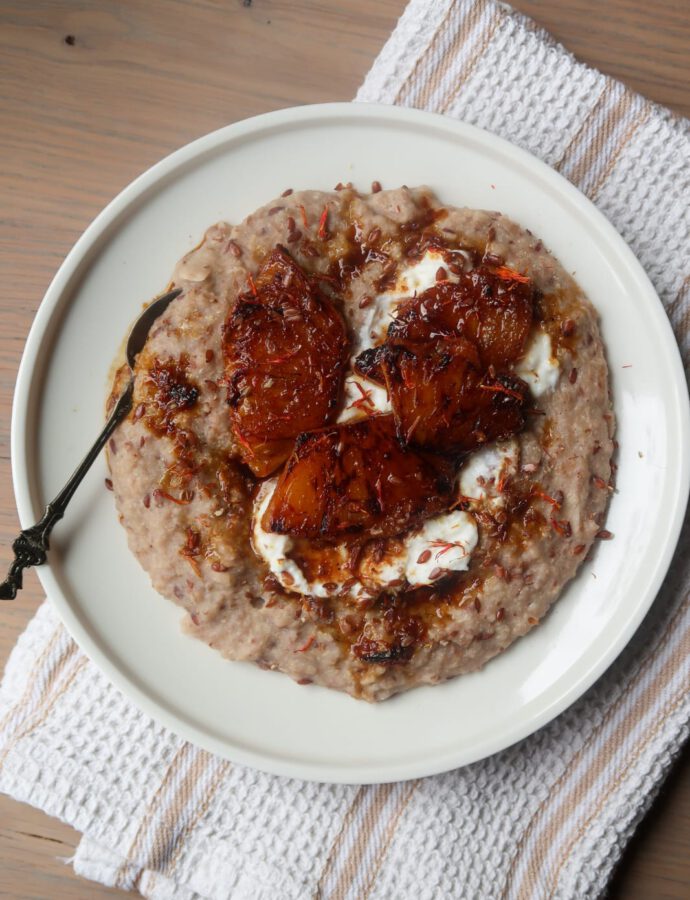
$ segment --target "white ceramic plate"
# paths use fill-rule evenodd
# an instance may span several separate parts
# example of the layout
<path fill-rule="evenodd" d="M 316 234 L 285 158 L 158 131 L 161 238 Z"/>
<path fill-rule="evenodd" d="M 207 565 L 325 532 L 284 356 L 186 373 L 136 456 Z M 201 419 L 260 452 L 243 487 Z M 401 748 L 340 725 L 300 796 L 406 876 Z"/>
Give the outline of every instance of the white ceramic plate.
<path fill-rule="evenodd" d="M 217 219 L 238 220 L 288 187 L 331 189 L 339 180 L 367 190 L 375 178 L 387 187 L 428 183 L 448 204 L 499 209 L 540 236 L 578 280 L 599 310 L 610 364 L 620 444 L 618 486 L 607 523 L 616 540 L 601 545 L 541 625 L 480 672 L 433 688 L 419 688 L 376 707 L 318 687 L 299 687 L 285 676 L 227 660 L 179 631 L 180 610 L 155 593 L 128 549 L 109 494 L 104 489 L 105 463 L 100 460 L 78 492 L 64 522 L 55 531 L 49 566 L 38 569 L 44 588 L 78 643 L 106 674 L 148 714 L 195 743 L 233 760 L 279 774 L 337 782 L 389 781 L 431 774 L 478 760 L 532 733 L 579 697 L 618 655 L 646 613 L 667 569 L 677 539 L 688 492 L 688 402 L 679 355 L 663 309 L 639 263 L 605 218 L 567 181 L 528 154 L 476 128 L 412 110 L 344 104 L 282 110 L 230 126 L 184 147 L 141 176 L 111 203 L 77 242 L 50 286 L 31 331 L 18 378 L 13 416 L 14 481 L 22 525 L 35 523 L 46 501 L 59 489 L 100 428 L 109 367 L 126 330 L 144 302 L 165 286 L 175 263 Z"/>

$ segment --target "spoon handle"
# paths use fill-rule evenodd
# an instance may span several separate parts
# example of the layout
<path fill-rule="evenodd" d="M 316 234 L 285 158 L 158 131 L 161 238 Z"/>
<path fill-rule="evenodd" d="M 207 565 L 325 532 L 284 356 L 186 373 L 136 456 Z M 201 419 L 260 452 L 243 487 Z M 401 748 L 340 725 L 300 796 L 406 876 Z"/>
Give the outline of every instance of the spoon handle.
<path fill-rule="evenodd" d="M 125 390 L 118 400 L 100 435 L 61 491 L 48 505 L 40 521 L 30 528 L 22 530 L 12 545 L 15 557 L 6 579 L 0 585 L 0 600 L 10 600 L 15 598 L 18 591 L 23 587 L 23 569 L 45 563 L 50 535 L 55 524 L 63 517 L 68 504 L 79 485 L 106 443 L 118 425 L 130 410 L 132 405 L 133 383 L 131 379 Z"/>

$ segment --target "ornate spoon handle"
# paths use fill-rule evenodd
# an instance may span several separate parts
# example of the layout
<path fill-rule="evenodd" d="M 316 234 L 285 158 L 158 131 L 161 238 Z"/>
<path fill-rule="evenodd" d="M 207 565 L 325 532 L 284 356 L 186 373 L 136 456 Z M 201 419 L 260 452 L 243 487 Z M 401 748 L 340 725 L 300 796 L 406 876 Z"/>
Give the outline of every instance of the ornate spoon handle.
<path fill-rule="evenodd" d="M 15 598 L 18 591 L 23 587 L 23 569 L 45 563 L 48 549 L 50 535 L 55 524 L 63 517 L 68 504 L 79 485 L 113 432 L 132 407 L 133 380 L 131 380 L 116 404 L 102 431 L 89 451 L 59 494 L 48 504 L 42 517 L 36 525 L 21 531 L 12 546 L 15 556 L 7 577 L 0 585 L 0 600 L 10 600 Z"/>

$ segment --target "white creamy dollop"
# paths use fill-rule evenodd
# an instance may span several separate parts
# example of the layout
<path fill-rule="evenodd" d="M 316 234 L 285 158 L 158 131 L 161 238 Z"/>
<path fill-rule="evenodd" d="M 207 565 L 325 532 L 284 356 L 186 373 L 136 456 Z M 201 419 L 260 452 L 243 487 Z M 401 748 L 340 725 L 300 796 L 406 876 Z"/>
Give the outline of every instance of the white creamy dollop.
<path fill-rule="evenodd" d="M 455 282 L 459 279 L 450 272 L 442 252 L 429 249 L 418 262 L 399 270 L 395 284 L 389 290 L 376 296 L 368 320 L 362 327 L 359 337 L 361 349 L 380 343 L 385 339 L 390 322 L 395 316 L 400 303 L 416 294 L 420 294 L 437 283 L 437 271 L 442 267 L 446 273 L 446 280 Z"/>
<path fill-rule="evenodd" d="M 421 527 L 407 534 L 402 540 L 390 542 L 388 549 L 381 559 L 374 553 L 364 553 L 360 566 L 361 579 L 370 589 L 405 582 L 412 588 L 431 584 L 449 572 L 466 571 L 478 540 L 478 532 L 474 518 L 464 511 L 453 511 L 427 520 Z"/>
<path fill-rule="evenodd" d="M 393 290 L 408 296 L 425 291 L 437 283 L 437 272 L 441 266 L 445 271 L 445 280 L 458 281 L 457 277 L 449 272 L 447 264 L 442 253 L 429 249 L 419 261 L 401 270 Z"/>
<path fill-rule="evenodd" d="M 347 375 L 344 382 L 344 397 L 343 408 L 337 420 L 338 423 L 342 423 L 352 421 L 376 414 L 390 413 L 392 410 L 389 398 L 385 388 L 373 382 L 363 378 L 356 373 L 350 370 Z"/>
<path fill-rule="evenodd" d="M 323 597 L 344 593 L 340 586 L 348 582 L 347 593 L 353 597 L 401 587 L 405 582 L 412 587 L 430 584 L 448 572 L 466 570 L 478 539 L 477 527 L 474 518 L 466 512 L 452 511 L 428 520 L 419 528 L 398 540 L 394 539 L 385 543 L 383 554 L 365 551 L 361 562 L 359 579 L 353 579 L 346 566 L 348 552 L 345 543 L 337 549 L 343 561 L 341 582 L 333 589 L 334 582 L 308 581 L 296 561 L 289 556 L 293 545 L 290 537 L 264 531 L 261 521 L 277 483 L 276 478 L 263 485 L 256 499 L 252 531 L 252 544 L 255 551 L 267 564 L 272 573 L 287 591 L 310 596 Z"/>
<path fill-rule="evenodd" d="M 524 355 L 516 364 L 514 369 L 515 373 L 527 383 L 533 395 L 539 397 L 556 386 L 559 378 L 560 370 L 559 363 L 553 354 L 550 336 L 544 331 L 540 329 L 534 331 L 529 340 Z"/>
<path fill-rule="evenodd" d="M 412 585 L 430 584 L 435 580 L 431 576 L 441 569 L 444 574 L 448 571 L 464 571 L 468 568 L 472 552 L 475 548 L 478 540 L 478 530 L 474 518 L 466 512 L 456 510 L 428 520 L 423 525 L 417 532 L 409 535 L 405 541 L 406 559 L 405 574 L 408 582 Z"/>
<path fill-rule="evenodd" d="M 261 520 L 270 500 L 278 480 L 273 479 L 263 484 L 255 500 L 254 515 L 252 530 L 252 545 L 256 554 L 265 560 L 271 571 L 286 589 L 302 594 L 313 594 L 318 585 L 310 585 L 306 580 L 301 570 L 294 561 L 289 558 L 288 554 L 292 547 L 292 542 L 289 536 L 276 534 L 265 530 L 261 527 Z"/>
<path fill-rule="evenodd" d="M 508 440 L 489 445 L 472 453 L 463 466 L 459 475 L 459 484 L 460 494 L 465 498 L 475 501 L 480 501 L 488 498 L 501 501 L 499 488 L 501 480 L 516 472 L 519 452 L 518 443 L 514 440 Z"/>

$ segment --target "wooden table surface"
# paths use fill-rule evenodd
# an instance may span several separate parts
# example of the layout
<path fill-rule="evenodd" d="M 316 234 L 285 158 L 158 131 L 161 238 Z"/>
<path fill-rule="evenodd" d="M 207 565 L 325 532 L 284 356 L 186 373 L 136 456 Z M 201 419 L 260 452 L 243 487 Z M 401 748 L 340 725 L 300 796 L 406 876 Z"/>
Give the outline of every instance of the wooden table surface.
<path fill-rule="evenodd" d="M 27 332 L 48 283 L 71 245 L 99 210 L 134 177 L 177 146 L 232 121 L 280 107 L 321 101 L 350 99 L 404 7 L 404 0 L 133 0 L 0 0 L 0 279 L 5 286 L 0 295 L 0 564 L 4 573 L 18 525 L 11 485 L 9 451 L 10 407 L 16 373 Z M 690 18 L 687 0 L 550 0 L 516 0 L 513 5 L 532 16 L 582 59 L 679 112 L 690 116 Z M 79 836 L 68 827 L 4 796 L 0 797 L 0 898 L 96 898 L 123 894 L 80 880 L 60 859 L 71 855 Z M 613 898 L 690 897 L 690 755 L 684 754 L 631 845 L 613 882 Z M 0 606 L 0 667 L 43 596 L 35 575 L 30 574 L 19 600 Z"/>

